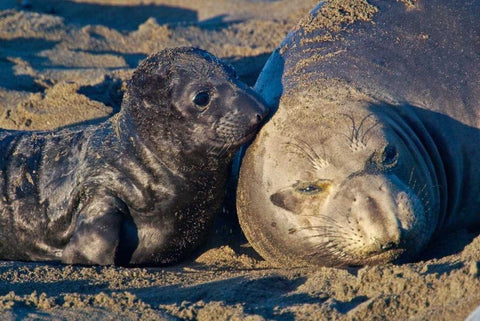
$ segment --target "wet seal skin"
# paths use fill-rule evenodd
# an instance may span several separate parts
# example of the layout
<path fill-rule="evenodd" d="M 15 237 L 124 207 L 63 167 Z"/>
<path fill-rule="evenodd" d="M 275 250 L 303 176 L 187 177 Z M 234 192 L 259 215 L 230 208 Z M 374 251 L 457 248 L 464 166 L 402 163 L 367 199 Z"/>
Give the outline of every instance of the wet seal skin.
<path fill-rule="evenodd" d="M 205 51 L 192 48 L 165 49 L 147 58 L 135 71 L 128 84 L 120 112 L 105 122 L 93 125 L 38 132 L 0 131 L 0 236 L 0 258 L 6 260 L 48 261 L 52 260 L 77 264 L 163 265 L 175 262 L 186 256 L 199 245 L 208 233 L 208 229 L 223 196 L 223 189 L 228 173 L 229 163 L 237 149 L 254 136 L 267 112 L 263 99 L 251 89 L 237 79 L 233 70 Z"/>
<path fill-rule="evenodd" d="M 252 246 L 267 259 L 284 266 L 320 265 L 325 266 L 367 265 L 388 262 L 404 262 L 418 257 L 419 252 L 446 229 L 468 228 L 478 232 L 480 223 L 480 58 L 480 2 L 435 0 L 401 1 L 330 0 L 322 2 L 291 32 L 269 59 L 255 86 L 275 112 L 247 151 L 242 163 L 237 194 L 237 207 L 241 226 Z"/>

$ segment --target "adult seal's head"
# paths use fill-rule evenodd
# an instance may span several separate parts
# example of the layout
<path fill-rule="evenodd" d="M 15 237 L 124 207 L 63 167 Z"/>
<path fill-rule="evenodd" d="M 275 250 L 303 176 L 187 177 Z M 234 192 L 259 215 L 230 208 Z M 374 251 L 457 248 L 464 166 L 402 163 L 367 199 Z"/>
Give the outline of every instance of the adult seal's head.
<path fill-rule="evenodd" d="M 288 260 L 288 265 L 301 265 L 305 263 L 335 266 L 373 264 L 394 260 L 408 250 L 410 256 L 417 252 L 433 233 L 431 226 L 436 224 L 438 209 L 435 204 L 428 204 L 436 194 L 437 182 L 431 178 L 431 167 L 423 157 L 426 151 L 416 146 L 407 132 L 397 133 L 387 122 L 392 119 L 377 118 L 365 105 L 363 110 L 359 104 L 353 110 L 349 107 L 339 108 L 330 104 L 329 99 L 321 100 L 317 97 L 313 102 L 303 98 L 294 102 L 313 109 L 319 101 L 327 109 L 337 108 L 316 117 L 298 110 L 275 119 L 285 121 L 281 128 L 273 129 L 270 125 L 266 129 L 267 135 L 260 135 L 258 140 L 248 152 L 242 168 L 239 193 L 240 215 L 243 229 L 260 253 L 267 251 L 267 259 L 274 255 L 275 261 L 283 263 Z M 261 180 L 265 191 L 261 193 L 251 186 Z M 341 99 L 338 95 L 329 97 L 337 102 Z M 265 244 L 273 247 L 263 251 Z M 257 145 L 260 141 L 265 147 Z"/>
<path fill-rule="evenodd" d="M 153 148 L 161 150 L 167 149 L 184 156 L 194 156 L 199 158 L 231 152 L 252 138 L 267 112 L 262 99 L 237 78 L 234 70 L 221 62 L 214 56 L 203 50 L 192 48 L 178 48 L 164 50 L 146 59 L 135 71 L 127 87 L 126 98 L 122 112 L 128 115 L 136 129 L 137 134 L 147 141 Z M 164 146 L 169 142 L 169 146 Z"/>
<path fill-rule="evenodd" d="M 480 48 L 478 44 L 480 13 L 478 3 L 440 0 L 422 1 L 332 1 L 320 3 L 287 37 L 280 47 L 272 54 L 257 82 L 256 88 L 270 104 L 278 109 L 248 149 L 241 168 L 237 201 L 239 219 L 243 230 L 254 248 L 267 259 L 284 265 L 295 266 L 308 264 L 332 266 L 373 264 L 391 261 L 399 262 L 416 256 L 434 235 L 446 227 L 479 225 L 478 204 L 479 187 L 470 181 L 478 181 L 480 152 L 473 142 L 479 139 L 480 91 Z"/>

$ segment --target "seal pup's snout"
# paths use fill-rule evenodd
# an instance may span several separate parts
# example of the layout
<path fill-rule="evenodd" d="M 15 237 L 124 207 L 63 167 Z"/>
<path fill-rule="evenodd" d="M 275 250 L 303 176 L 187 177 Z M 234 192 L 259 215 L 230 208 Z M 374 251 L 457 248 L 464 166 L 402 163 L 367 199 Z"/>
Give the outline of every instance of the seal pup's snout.
<path fill-rule="evenodd" d="M 260 126 L 265 118 L 265 114 L 261 112 L 254 112 L 249 118 L 249 123 L 251 127 L 255 128 Z"/>
<path fill-rule="evenodd" d="M 238 99 L 238 105 L 246 109 L 245 112 L 249 114 L 249 125 L 255 128 L 262 125 L 269 113 L 269 109 L 266 104 L 262 97 L 252 90 L 249 90 L 249 95 L 246 95 Z"/>
<path fill-rule="evenodd" d="M 217 131 L 233 133 L 236 139 L 237 145 L 243 144 L 253 139 L 260 128 L 264 123 L 269 110 L 265 102 L 262 97 L 250 88 L 239 86 L 229 103 L 232 110 L 226 114 L 218 124 L 218 128 Z"/>
<path fill-rule="evenodd" d="M 256 113 L 252 119 L 252 124 L 254 125 L 258 125 L 262 123 L 265 118 L 268 114 L 268 111 L 266 111 L 262 113 L 260 112 Z"/>
<path fill-rule="evenodd" d="M 258 111 L 255 117 L 256 117 L 256 122 L 261 125 L 261 124 L 267 120 L 267 118 L 270 114 L 270 109 L 267 104 L 261 96 L 260 96 L 256 99 L 257 103 L 257 107 Z M 257 100 L 260 99 L 260 101 Z"/>

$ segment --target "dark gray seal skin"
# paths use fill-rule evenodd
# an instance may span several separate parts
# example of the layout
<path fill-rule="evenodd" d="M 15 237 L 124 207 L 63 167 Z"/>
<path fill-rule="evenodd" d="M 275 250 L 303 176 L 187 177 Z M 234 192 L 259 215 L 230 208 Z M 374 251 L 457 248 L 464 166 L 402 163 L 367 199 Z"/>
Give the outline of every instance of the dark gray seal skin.
<path fill-rule="evenodd" d="M 316 265 L 329 266 L 365 265 L 389 262 L 403 262 L 416 258 L 424 246 L 447 229 L 466 228 L 478 231 L 480 223 L 480 70 L 480 2 L 452 0 L 398 1 L 331 0 L 319 4 L 288 36 L 267 62 L 255 86 L 276 112 L 263 128 L 247 151 L 241 167 L 237 197 L 237 209 L 242 228 L 253 247 L 268 260 L 286 266 Z"/>
<path fill-rule="evenodd" d="M 83 264 L 161 265 L 175 262 L 192 252 L 208 234 L 208 229 L 223 197 L 223 189 L 229 170 L 229 163 L 237 149 L 254 136 L 267 111 L 262 98 L 236 78 L 233 70 L 205 51 L 189 48 L 165 50 L 149 57 L 137 68 L 128 84 L 120 112 L 101 124 L 41 132 L 1 131 L 0 136 L 0 258 L 6 260 L 55 261 Z"/>

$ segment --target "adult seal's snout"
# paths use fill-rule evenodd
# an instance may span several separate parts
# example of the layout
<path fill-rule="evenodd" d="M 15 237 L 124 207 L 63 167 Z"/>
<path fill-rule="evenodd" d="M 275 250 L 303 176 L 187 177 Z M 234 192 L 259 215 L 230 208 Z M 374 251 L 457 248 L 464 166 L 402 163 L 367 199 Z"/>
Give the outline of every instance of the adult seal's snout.
<path fill-rule="evenodd" d="M 237 209 L 242 228 L 253 247 L 266 258 L 281 265 L 296 266 L 308 264 L 334 266 L 375 264 L 392 261 L 401 262 L 415 257 L 434 236 L 446 228 L 462 227 L 475 228 L 480 226 L 479 204 L 480 186 L 480 150 L 474 142 L 480 141 L 480 48 L 477 43 L 480 32 L 480 2 L 453 0 L 405 1 L 356 0 L 352 1 L 323 1 L 304 18 L 273 53 L 261 73 L 255 87 L 276 111 L 247 150 L 241 166 L 237 196 Z"/>
<path fill-rule="evenodd" d="M 58 260 L 64 263 L 158 265 L 175 262 L 191 253 L 204 239 L 222 199 L 230 161 L 241 145 L 254 136 L 259 127 L 258 115 L 263 113 L 262 98 L 238 80 L 233 70 L 205 51 L 191 48 L 167 49 L 149 57 L 137 68 L 127 86 L 121 112 L 102 124 L 41 132 L 0 131 L 0 258 L 16 260 Z"/>

